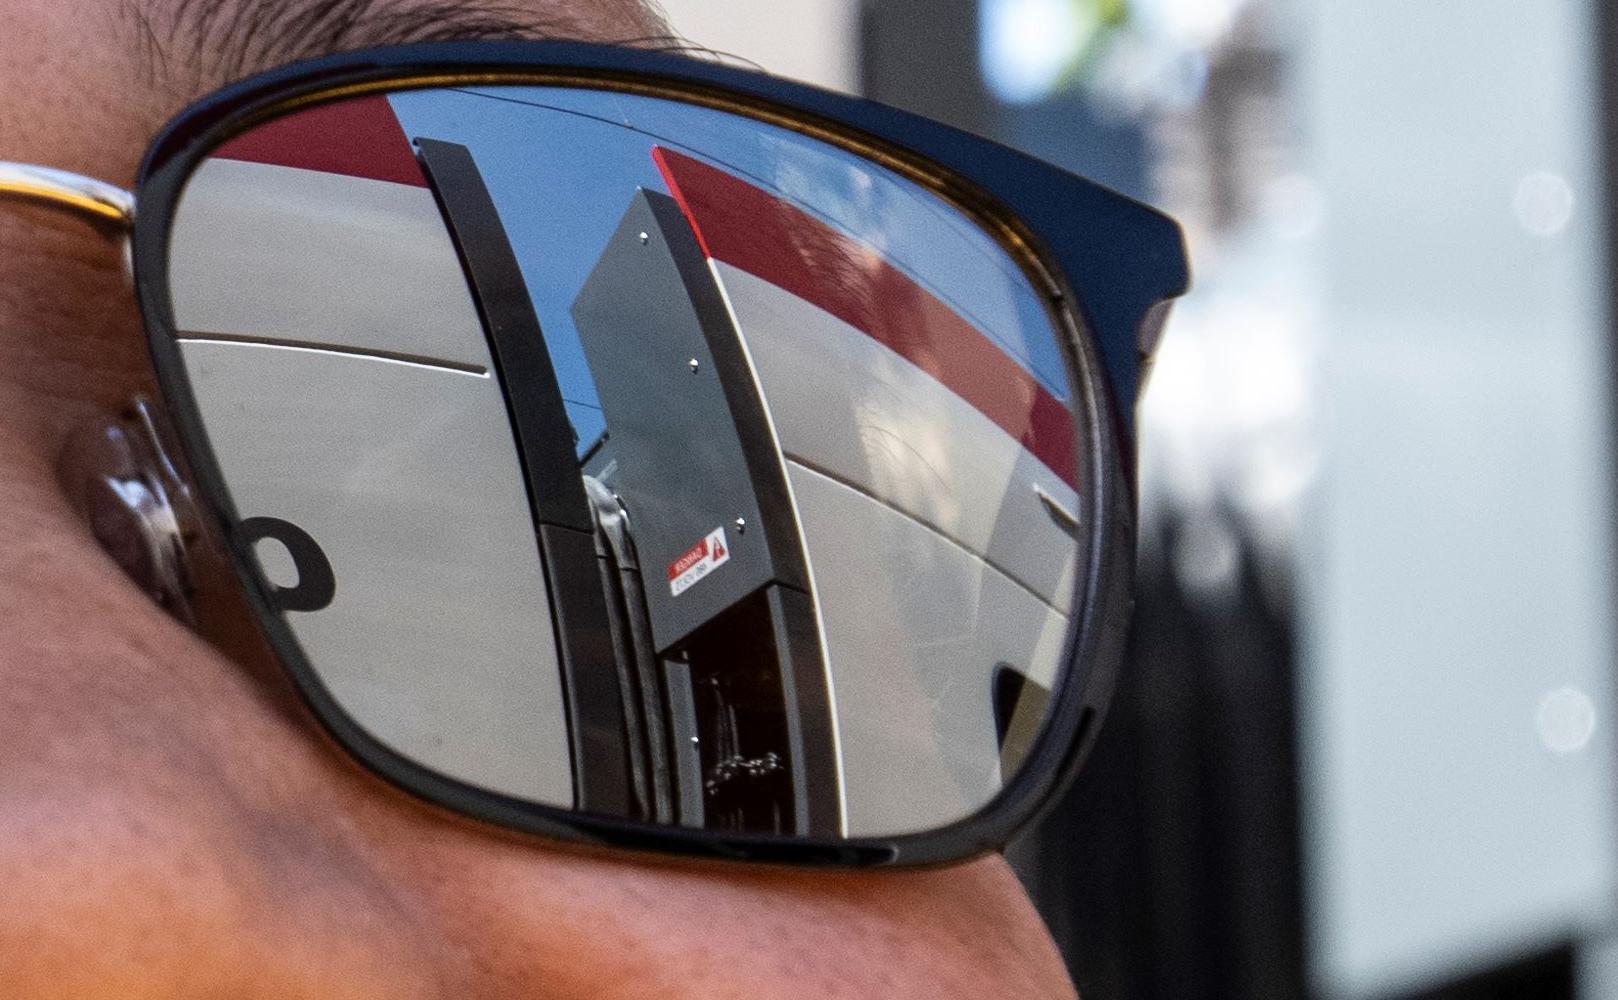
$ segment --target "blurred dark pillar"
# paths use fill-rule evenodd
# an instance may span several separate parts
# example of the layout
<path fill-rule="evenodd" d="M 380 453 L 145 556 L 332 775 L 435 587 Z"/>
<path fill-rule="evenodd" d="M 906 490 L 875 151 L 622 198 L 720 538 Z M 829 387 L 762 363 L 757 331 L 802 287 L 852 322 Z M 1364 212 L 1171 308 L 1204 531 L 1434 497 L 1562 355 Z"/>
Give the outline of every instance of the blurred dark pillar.
<path fill-rule="evenodd" d="M 1300 1000 L 1309 996 L 1299 829 L 1295 691 L 1296 658 L 1291 609 L 1274 586 L 1262 586 L 1258 567 L 1235 524 L 1206 516 L 1170 520 L 1145 533 L 1131 642 L 1116 700 L 1092 759 L 1059 806 L 1007 852 L 1055 935 L 1085 1000 Z M 1576 945 L 1563 945 L 1411 993 L 1390 994 L 1382 1000 L 1572 1000 L 1576 995 Z M 1184 567 L 1234 549 L 1236 570 L 1224 586 L 1211 587 Z"/>
<path fill-rule="evenodd" d="M 864 96 L 913 111 L 980 135 L 991 135 L 990 101 L 978 69 L 977 0 L 867 0 L 862 10 L 861 86 Z"/>
<path fill-rule="evenodd" d="M 1015 845 L 1010 855 L 1061 946 L 1082 993 L 1089 1000 L 1291 1000 L 1305 996 L 1293 706 L 1294 643 L 1287 609 L 1277 610 L 1234 523 L 1216 517 L 1162 524 L 1145 536 L 1132 638 L 1119 691 L 1093 758 L 1057 809 Z M 1208 558 L 1211 549 L 1232 560 L 1230 574 L 1216 586 L 1189 589 L 1175 568 L 1186 559 Z"/>
<path fill-rule="evenodd" d="M 1607 318 L 1610 332 L 1607 344 L 1609 380 L 1609 414 L 1618 414 L 1618 3 L 1605 0 L 1594 4 L 1599 48 L 1599 77 L 1597 89 L 1600 101 L 1602 198 L 1606 238 Z M 1618 452 L 1609 461 L 1609 467 L 1618 471 Z M 1618 435 L 1614 435 L 1614 449 L 1618 451 Z"/>

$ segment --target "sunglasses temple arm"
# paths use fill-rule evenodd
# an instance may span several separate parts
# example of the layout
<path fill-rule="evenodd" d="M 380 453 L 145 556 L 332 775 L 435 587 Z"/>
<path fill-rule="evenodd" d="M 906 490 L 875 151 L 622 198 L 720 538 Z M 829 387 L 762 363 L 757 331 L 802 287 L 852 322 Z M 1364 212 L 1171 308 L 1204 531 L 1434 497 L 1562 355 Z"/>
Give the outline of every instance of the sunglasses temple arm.
<path fill-rule="evenodd" d="M 118 233 L 126 233 L 132 228 L 135 217 L 135 198 L 129 191 L 88 177 L 40 166 L 0 161 L 0 198 L 13 198 L 75 211 L 88 216 L 104 226 L 109 226 Z"/>
<path fill-rule="evenodd" d="M 90 218 L 104 234 L 121 242 L 124 275 L 132 288 L 134 284 L 133 242 L 132 237 L 136 213 L 136 199 L 132 193 L 114 185 L 81 175 L 45 167 L 0 160 L 0 200 L 13 199 L 76 212 Z"/>

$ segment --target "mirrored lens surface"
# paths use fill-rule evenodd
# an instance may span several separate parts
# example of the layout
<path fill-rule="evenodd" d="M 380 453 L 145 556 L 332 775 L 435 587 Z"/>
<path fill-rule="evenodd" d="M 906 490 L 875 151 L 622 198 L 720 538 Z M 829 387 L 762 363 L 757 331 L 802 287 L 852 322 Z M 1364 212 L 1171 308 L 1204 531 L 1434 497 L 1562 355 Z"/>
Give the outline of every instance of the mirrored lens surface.
<path fill-rule="evenodd" d="M 970 817 L 997 793 L 1034 744 L 1062 670 L 1092 515 L 1068 347 L 1016 260 L 959 208 L 855 152 L 747 117 L 672 100 L 577 88 L 491 87 L 405 91 L 320 105 L 266 123 L 214 150 L 187 183 L 169 244 L 173 327 L 185 379 L 256 587 L 321 685 L 354 722 L 395 753 L 458 782 L 536 803 L 659 824 L 828 838 L 910 835 Z"/>

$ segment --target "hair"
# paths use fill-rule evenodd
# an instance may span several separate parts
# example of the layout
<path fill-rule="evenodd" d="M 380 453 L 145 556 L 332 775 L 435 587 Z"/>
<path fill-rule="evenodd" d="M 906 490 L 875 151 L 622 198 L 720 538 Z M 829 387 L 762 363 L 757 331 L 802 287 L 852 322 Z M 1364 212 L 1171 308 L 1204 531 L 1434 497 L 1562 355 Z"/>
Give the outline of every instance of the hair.
<path fill-rule="evenodd" d="M 121 19 L 133 33 L 148 83 L 192 94 L 272 67 L 341 51 L 410 42 L 579 38 L 654 49 L 715 55 L 674 35 L 654 0 L 551 0 L 549 14 L 504 0 L 169 0 L 120 0 Z"/>

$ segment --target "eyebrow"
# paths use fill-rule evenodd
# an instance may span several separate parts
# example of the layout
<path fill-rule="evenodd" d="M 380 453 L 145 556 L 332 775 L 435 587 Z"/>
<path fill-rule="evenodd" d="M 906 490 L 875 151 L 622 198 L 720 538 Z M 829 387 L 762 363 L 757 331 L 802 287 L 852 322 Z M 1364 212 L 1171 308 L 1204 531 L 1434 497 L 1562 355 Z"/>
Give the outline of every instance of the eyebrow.
<path fill-rule="evenodd" d="M 546 17 L 524 7 L 493 0 L 179 0 L 159 10 L 148 0 L 122 0 L 121 9 L 136 31 L 141 60 L 151 82 L 196 89 L 229 82 L 269 68 L 340 51 L 414 42 L 536 39 L 581 37 L 581 22 L 562 16 Z M 666 29 L 657 13 L 631 0 L 654 33 L 641 37 L 597 40 L 662 49 L 696 49 Z"/>

